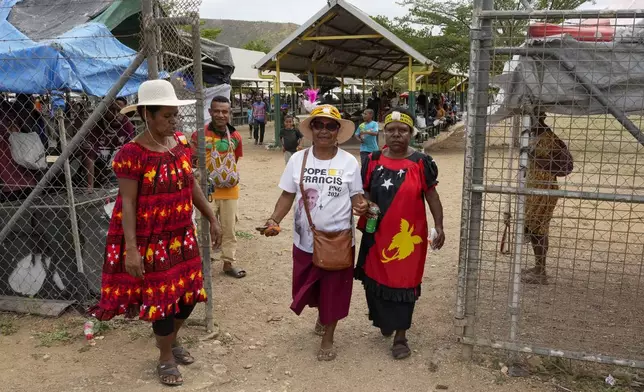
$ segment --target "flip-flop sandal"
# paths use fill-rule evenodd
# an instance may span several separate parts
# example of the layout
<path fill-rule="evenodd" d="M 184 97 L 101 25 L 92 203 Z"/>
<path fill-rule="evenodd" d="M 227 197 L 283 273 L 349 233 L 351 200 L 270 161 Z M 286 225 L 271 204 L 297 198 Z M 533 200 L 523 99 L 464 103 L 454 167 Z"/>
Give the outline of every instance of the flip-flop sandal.
<path fill-rule="evenodd" d="M 189 365 L 194 363 L 196 358 L 192 357 L 192 356 L 188 350 L 181 346 L 177 346 L 172 348 L 172 352 L 174 357 L 176 361 L 179 365 Z"/>
<path fill-rule="evenodd" d="M 176 363 L 159 363 L 157 366 L 157 372 L 159 381 L 163 384 L 169 386 L 178 386 L 183 385 L 183 379 L 181 374 L 179 371 Z M 175 382 L 168 381 L 170 377 L 175 377 Z"/>
<path fill-rule="evenodd" d="M 408 345 L 407 339 L 402 339 L 394 342 L 392 349 L 392 356 L 397 360 L 405 359 L 411 355 L 411 351 Z"/>
<path fill-rule="evenodd" d="M 327 349 L 320 348 L 318 352 L 317 357 L 318 361 L 332 361 L 337 358 L 337 353 L 334 347 L 331 348 Z"/>
<path fill-rule="evenodd" d="M 548 279 L 547 275 L 543 274 L 534 273 L 534 269 L 528 269 L 521 271 L 521 281 L 524 283 L 529 284 L 544 285 L 548 285 Z"/>
<path fill-rule="evenodd" d="M 320 323 L 319 321 L 316 321 L 315 330 L 314 328 L 314 333 L 319 336 L 324 336 L 325 334 L 325 326 Z"/>
<path fill-rule="evenodd" d="M 246 271 L 243 269 L 235 267 L 230 268 L 232 269 L 226 270 L 225 269 L 224 274 L 231 277 L 239 279 L 244 278 L 246 275 Z"/>

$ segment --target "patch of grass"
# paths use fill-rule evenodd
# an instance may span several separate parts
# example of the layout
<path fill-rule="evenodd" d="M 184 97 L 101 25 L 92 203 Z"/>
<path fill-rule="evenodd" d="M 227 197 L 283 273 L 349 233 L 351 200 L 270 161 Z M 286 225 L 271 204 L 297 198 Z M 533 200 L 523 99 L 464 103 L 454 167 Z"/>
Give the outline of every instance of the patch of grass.
<path fill-rule="evenodd" d="M 50 347 L 57 344 L 66 344 L 71 342 L 74 338 L 72 334 L 68 330 L 64 329 L 58 329 L 51 332 L 46 332 L 40 333 L 36 335 L 39 341 L 39 347 Z"/>
<path fill-rule="evenodd" d="M 139 339 L 148 337 L 150 334 L 149 330 L 145 330 L 136 328 L 138 329 L 133 329 L 128 332 L 128 336 L 131 342 Z"/>
<path fill-rule="evenodd" d="M 198 344 L 199 340 L 200 339 L 196 336 L 185 336 L 181 337 L 180 342 L 184 347 L 189 348 L 193 348 Z"/>
<path fill-rule="evenodd" d="M 99 321 L 95 321 L 93 331 L 94 329 L 94 336 L 97 336 L 102 335 L 106 332 L 111 329 L 111 327 L 107 322 Z"/>
<path fill-rule="evenodd" d="M 13 323 L 13 321 L 7 318 L 0 318 L 0 335 L 5 336 L 13 335 L 14 334 L 18 331 L 18 327 Z"/>
<path fill-rule="evenodd" d="M 250 239 L 254 238 L 254 235 L 245 231 L 236 231 L 235 233 L 236 237 L 244 239 Z"/>

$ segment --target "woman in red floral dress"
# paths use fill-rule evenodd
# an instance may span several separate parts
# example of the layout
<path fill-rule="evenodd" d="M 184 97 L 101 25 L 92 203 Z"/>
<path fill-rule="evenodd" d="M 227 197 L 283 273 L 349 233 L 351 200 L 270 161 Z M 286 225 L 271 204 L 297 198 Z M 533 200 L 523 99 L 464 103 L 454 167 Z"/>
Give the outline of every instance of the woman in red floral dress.
<path fill-rule="evenodd" d="M 122 147 L 114 159 L 112 166 L 119 183 L 119 191 L 109 227 L 102 278 L 102 289 L 100 303 L 89 312 L 99 320 L 108 320 L 118 315 L 124 314 L 151 322 L 160 353 L 157 369 L 160 382 L 169 385 L 179 385 L 184 382 L 176 364 L 187 365 L 195 360 L 186 349 L 176 344 L 177 333 L 198 302 L 207 301 L 203 284 L 202 265 L 192 218 L 193 205 L 209 218 L 211 239 L 215 248 L 221 244 L 221 228 L 203 193 L 193 179 L 191 150 L 186 137 L 175 131 L 178 120 L 178 107 L 195 102 L 178 100 L 170 83 L 162 80 L 144 81 L 139 90 L 139 104 L 124 108 L 122 114 L 136 109 L 146 125 L 146 131 Z"/>

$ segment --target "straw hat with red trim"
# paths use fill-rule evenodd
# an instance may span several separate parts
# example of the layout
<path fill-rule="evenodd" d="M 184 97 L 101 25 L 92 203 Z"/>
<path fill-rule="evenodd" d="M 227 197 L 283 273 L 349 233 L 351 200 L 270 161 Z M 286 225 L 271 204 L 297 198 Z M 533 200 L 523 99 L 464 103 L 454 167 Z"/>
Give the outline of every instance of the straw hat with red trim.
<path fill-rule="evenodd" d="M 338 143 L 341 144 L 351 139 L 355 131 L 355 126 L 353 122 L 348 120 L 342 119 L 340 113 L 337 108 L 331 105 L 320 105 L 313 109 L 310 115 L 300 123 L 299 129 L 303 136 L 310 140 L 313 140 L 313 134 L 311 126 L 311 122 L 316 118 L 327 118 L 335 120 L 340 124 L 340 128 L 337 139 Z"/>

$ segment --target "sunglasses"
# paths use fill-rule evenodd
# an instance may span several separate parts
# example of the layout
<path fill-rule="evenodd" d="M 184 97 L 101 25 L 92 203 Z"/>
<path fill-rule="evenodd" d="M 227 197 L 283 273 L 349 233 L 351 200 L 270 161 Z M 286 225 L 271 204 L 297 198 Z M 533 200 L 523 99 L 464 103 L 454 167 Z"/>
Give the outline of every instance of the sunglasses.
<path fill-rule="evenodd" d="M 340 124 L 334 121 L 329 122 L 317 121 L 315 120 L 311 122 L 311 129 L 320 131 L 325 129 L 331 132 L 335 132 L 340 130 Z"/>

